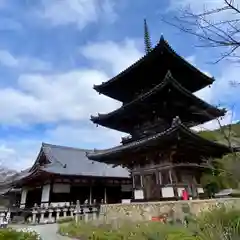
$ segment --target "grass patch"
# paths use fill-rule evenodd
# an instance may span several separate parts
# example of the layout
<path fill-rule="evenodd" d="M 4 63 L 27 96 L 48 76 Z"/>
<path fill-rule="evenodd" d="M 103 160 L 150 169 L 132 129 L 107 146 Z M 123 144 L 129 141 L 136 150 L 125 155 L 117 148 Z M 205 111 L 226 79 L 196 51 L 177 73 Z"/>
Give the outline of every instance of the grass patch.
<path fill-rule="evenodd" d="M 61 218 L 56 221 L 58 224 L 67 223 L 74 221 L 74 218 L 72 217 L 65 217 Z"/>
<path fill-rule="evenodd" d="M 201 214 L 197 217 L 191 217 L 188 226 L 183 226 L 185 225 L 175 223 L 171 224 L 167 223 L 167 224 L 156 222 L 142 222 L 138 223 L 128 222 L 121 222 L 109 224 L 95 224 L 81 222 L 77 223 L 73 222 L 66 224 L 61 224 L 59 228 L 59 233 L 71 237 L 83 240 L 150 240 L 233 240 L 240 239 L 240 210 L 235 208 L 228 208 L 223 205 L 221 205 Z"/>
<path fill-rule="evenodd" d="M 194 237 L 190 239 L 196 240 L 196 239 L 191 232 L 181 226 L 166 225 L 158 222 L 143 222 L 139 223 L 125 222 L 118 226 L 114 226 L 111 224 L 102 224 L 95 226 L 89 223 L 80 222 L 78 223 L 73 222 L 66 225 L 60 225 L 59 232 L 60 234 L 81 239 L 82 240 L 92 239 L 93 240 L 124 240 L 122 239 L 131 240 L 144 240 L 171 239 L 175 239 L 178 235 L 182 239 L 189 239 L 192 237 Z"/>

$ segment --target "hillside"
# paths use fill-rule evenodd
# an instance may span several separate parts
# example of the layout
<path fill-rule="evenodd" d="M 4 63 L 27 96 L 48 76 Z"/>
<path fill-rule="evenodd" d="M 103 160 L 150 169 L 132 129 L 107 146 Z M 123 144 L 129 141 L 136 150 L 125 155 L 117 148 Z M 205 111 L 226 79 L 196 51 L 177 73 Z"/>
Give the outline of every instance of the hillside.
<path fill-rule="evenodd" d="M 0 184 L 4 183 L 9 177 L 12 177 L 16 175 L 17 171 L 9 169 L 9 168 L 4 167 L 0 167 Z"/>
<path fill-rule="evenodd" d="M 227 144 L 227 142 L 225 138 L 224 139 L 223 129 L 225 133 L 225 136 L 229 136 L 229 129 L 230 131 L 230 139 L 232 143 L 232 146 L 236 146 L 240 147 L 240 123 L 235 123 L 237 124 L 228 125 L 223 127 L 222 130 L 219 129 L 211 131 L 200 131 L 198 134 L 203 137 L 209 139 L 209 140 L 225 144 Z"/>

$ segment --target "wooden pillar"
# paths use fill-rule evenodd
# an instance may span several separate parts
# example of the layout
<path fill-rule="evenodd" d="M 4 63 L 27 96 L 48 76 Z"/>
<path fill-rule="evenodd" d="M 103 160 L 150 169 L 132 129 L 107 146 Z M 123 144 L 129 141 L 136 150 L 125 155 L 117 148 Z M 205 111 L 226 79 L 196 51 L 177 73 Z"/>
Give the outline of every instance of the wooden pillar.
<path fill-rule="evenodd" d="M 28 189 L 24 187 L 23 186 L 21 193 L 21 194 L 20 208 L 25 208 L 26 201 L 27 197 Z"/>
<path fill-rule="evenodd" d="M 104 204 L 107 204 L 107 190 L 105 186 L 104 189 Z"/>
<path fill-rule="evenodd" d="M 177 201 L 179 198 L 177 183 L 177 179 L 175 171 L 175 168 L 171 168 L 169 171 L 171 183 L 173 187 L 174 195 L 174 197 Z"/>
<path fill-rule="evenodd" d="M 92 186 L 90 186 L 90 187 L 89 191 L 90 189 L 89 194 L 89 203 L 91 206 L 92 202 Z"/>

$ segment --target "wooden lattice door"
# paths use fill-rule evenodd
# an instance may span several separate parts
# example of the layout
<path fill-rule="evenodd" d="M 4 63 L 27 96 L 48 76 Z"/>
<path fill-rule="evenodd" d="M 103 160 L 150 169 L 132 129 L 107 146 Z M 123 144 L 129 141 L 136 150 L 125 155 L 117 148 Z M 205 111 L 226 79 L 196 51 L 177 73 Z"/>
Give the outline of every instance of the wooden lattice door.
<path fill-rule="evenodd" d="M 144 191 L 145 199 L 158 199 L 159 197 L 159 189 L 157 184 L 156 177 L 155 173 L 151 173 L 151 174 L 144 175 L 143 178 Z"/>

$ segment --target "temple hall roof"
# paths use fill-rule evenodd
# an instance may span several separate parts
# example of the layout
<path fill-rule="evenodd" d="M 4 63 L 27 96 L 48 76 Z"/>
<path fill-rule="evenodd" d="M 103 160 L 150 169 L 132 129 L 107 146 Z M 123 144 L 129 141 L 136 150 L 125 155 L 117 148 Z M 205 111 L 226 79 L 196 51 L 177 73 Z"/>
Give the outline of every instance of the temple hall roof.
<path fill-rule="evenodd" d="M 92 150 L 81 149 L 44 143 L 43 142 L 39 154 L 32 167 L 22 171 L 8 178 L 4 183 L 0 184 L 0 191 L 6 191 L 5 189 L 10 189 L 13 184 L 21 181 L 25 179 L 32 179 L 36 176 L 40 176 L 42 172 L 59 175 L 70 176 L 81 176 L 98 177 L 121 178 L 129 178 L 129 171 L 121 166 L 113 167 L 112 165 L 95 161 L 89 160 L 86 155 L 86 152 L 92 152 Z M 41 159 L 45 159 L 47 160 L 43 163 L 45 164 L 41 164 Z"/>
<path fill-rule="evenodd" d="M 64 175 L 77 175 L 84 176 L 107 177 L 129 177 L 129 171 L 121 167 L 114 167 L 111 165 L 90 160 L 86 157 L 86 152 L 90 153 L 92 150 L 81 149 L 55 145 L 43 143 L 41 149 L 50 163 L 46 165 L 41 169 L 44 171 Z"/>

